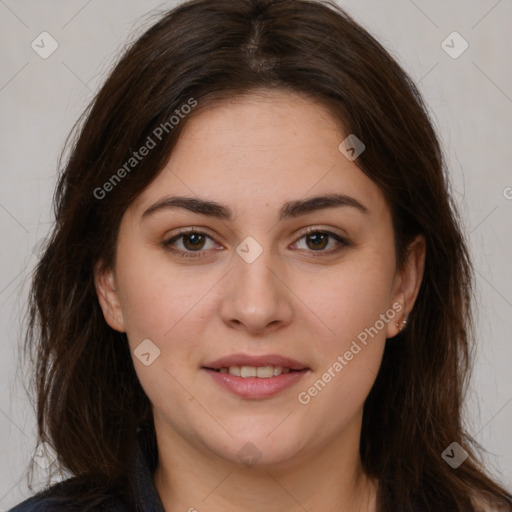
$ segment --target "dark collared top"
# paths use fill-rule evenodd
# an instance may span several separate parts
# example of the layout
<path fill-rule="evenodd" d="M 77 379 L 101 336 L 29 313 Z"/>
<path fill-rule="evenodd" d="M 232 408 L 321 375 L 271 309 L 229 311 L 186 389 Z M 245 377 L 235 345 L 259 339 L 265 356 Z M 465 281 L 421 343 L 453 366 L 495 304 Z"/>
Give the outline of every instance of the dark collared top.
<path fill-rule="evenodd" d="M 87 510 L 91 512 L 165 512 L 153 480 L 153 472 L 156 466 L 157 455 L 155 449 L 139 434 L 132 466 L 129 471 L 129 477 L 130 487 L 127 491 L 130 502 L 125 498 L 112 494 L 106 494 L 86 508 L 83 504 L 79 505 L 69 495 L 69 486 L 76 479 L 72 478 L 55 484 L 47 489 L 24 501 L 8 512 L 63 512 Z"/>

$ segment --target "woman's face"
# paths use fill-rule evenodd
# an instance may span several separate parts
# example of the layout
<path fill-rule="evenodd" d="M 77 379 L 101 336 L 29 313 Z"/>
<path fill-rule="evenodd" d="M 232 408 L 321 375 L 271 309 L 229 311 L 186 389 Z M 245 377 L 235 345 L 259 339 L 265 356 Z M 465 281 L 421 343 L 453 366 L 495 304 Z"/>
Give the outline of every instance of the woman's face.
<path fill-rule="evenodd" d="M 96 286 L 108 324 L 127 334 L 137 375 L 153 406 L 157 435 L 179 439 L 200 453 L 237 462 L 257 461 L 261 464 L 295 463 L 329 447 L 341 447 L 359 437 L 363 404 L 376 378 L 387 338 L 396 335 L 403 316 L 404 299 L 410 312 L 422 276 L 419 248 L 406 273 L 397 272 L 391 213 L 379 188 L 338 147 L 346 137 L 323 107 L 298 95 L 282 92 L 248 96 L 207 109 L 190 118 L 166 167 L 125 212 L 119 231 L 116 268 L 99 276 Z M 339 195 L 337 202 L 311 198 Z M 163 200 L 180 197 L 173 206 Z M 182 230 L 196 232 L 179 237 Z"/>

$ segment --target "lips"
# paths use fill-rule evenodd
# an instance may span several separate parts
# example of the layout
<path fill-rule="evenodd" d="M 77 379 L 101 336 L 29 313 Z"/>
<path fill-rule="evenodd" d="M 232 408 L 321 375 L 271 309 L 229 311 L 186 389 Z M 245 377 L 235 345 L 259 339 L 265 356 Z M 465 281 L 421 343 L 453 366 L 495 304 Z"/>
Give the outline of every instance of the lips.
<path fill-rule="evenodd" d="M 219 370 L 222 368 L 249 366 L 247 367 L 264 367 L 269 366 L 287 368 L 298 371 L 309 369 L 306 365 L 296 360 L 276 354 L 272 354 L 253 356 L 241 353 L 237 353 L 209 362 L 203 365 L 204 369 Z"/>
<path fill-rule="evenodd" d="M 229 392 L 245 399 L 264 399 L 272 397 L 291 387 L 309 373 L 310 369 L 304 364 L 294 359 L 275 354 L 252 356 L 245 354 L 234 354 L 206 363 L 202 368 L 213 380 L 218 385 Z"/>

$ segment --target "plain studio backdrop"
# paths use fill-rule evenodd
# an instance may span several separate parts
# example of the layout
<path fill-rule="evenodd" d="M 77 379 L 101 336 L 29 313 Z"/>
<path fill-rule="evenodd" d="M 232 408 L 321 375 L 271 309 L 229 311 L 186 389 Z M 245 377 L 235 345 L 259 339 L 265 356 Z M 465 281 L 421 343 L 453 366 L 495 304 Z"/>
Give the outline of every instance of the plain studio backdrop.
<path fill-rule="evenodd" d="M 352 0 L 339 2 L 383 44 L 415 80 L 431 112 L 446 153 L 455 199 L 462 213 L 476 270 L 478 301 L 477 327 L 478 355 L 466 407 L 469 432 L 489 451 L 486 462 L 491 472 L 512 490 L 512 337 L 512 125 L 512 2 L 508 0 L 390 0 Z M 58 157 L 70 128 L 101 85 L 124 43 L 153 23 L 155 12 L 173 7 L 177 3 L 140 0 L 58 0 L 39 2 L 32 0 L 0 0 L 0 223 L 2 238 L 0 249 L 0 326 L 3 334 L 0 349 L 0 510 L 8 509 L 29 494 L 24 472 L 36 448 L 34 414 L 16 369 L 29 278 L 42 242 L 52 223 L 51 203 L 56 179 Z"/>

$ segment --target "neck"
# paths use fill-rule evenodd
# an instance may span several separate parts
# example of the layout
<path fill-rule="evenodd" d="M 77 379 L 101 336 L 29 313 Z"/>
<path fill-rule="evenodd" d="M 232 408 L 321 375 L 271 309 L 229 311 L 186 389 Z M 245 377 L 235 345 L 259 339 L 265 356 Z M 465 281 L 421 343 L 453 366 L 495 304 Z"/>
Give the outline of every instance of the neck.
<path fill-rule="evenodd" d="M 354 437 L 346 432 L 328 446 L 316 447 L 311 453 L 295 456 L 287 461 L 264 466 L 256 465 L 249 467 L 220 457 L 201 446 L 195 446 L 168 428 L 160 437 L 157 430 L 159 460 L 154 476 L 155 485 L 166 510 L 200 511 L 206 509 L 211 512 L 233 512 L 241 510 L 265 510 L 269 512 L 280 512 L 284 510 L 307 510 L 313 512 L 332 510 L 339 512 L 376 512 L 377 483 L 364 475 L 359 456 L 359 443 L 354 443 Z M 360 424 L 350 427 L 359 439 Z"/>

